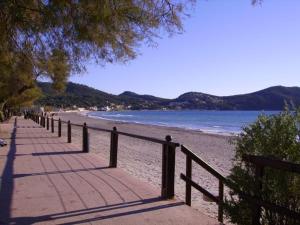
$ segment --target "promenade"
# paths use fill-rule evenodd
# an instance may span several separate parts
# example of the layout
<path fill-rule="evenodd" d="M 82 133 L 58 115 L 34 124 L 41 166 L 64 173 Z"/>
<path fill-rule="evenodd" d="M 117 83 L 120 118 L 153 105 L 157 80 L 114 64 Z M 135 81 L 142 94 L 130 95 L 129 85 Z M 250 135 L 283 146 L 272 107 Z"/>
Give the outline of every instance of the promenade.
<path fill-rule="evenodd" d="M 193 224 L 214 225 L 218 224 L 217 220 L 211 218 L 185 205 L 181 200 L 161 200 L 159 187 L 154 187 L 135 178 L 118 168 L 108 168 L 108 159 L 104 159 L 93 153 L 82 153 L 82 146 L 67 143 L 66 138 L 59 138 L 54 134 L 30 120 L 26 120 L 17 117 L 17 122 L 13 119 L 8 123 L 0 124 L 0 134 L 9 144 L 5 147 L 0 148 L 0 173 L 1 177 L 0 190 L 0 224 L 91 224 L 120 225 L 149 224 L 157 225 L 162 224 L 176 224 L 180 225 Z"/>

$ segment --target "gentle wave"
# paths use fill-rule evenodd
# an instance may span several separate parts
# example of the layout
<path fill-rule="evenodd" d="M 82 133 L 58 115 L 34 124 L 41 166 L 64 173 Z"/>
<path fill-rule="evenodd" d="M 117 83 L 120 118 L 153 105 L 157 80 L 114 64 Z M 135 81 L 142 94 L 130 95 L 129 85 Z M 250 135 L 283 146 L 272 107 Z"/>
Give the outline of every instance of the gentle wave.
<path fill-rule="evenodd" d="M 110 115 L 109 117 L 133 117 L 133 115 L 127 115 L 118 114 L 114 115 Z"/>
<path fill-rule="evenodd" d="M 173 111 L 163 111 L 155 110 L 157 111 L 144 110 L 142 111 L 129 111 L 107 112 L 91 112 L 86 115 L 95 118 L 129 123 L 153 125 L 168 127 L 174 127 L 192 130 L 196 130 L 208 133 L 225 134 L 227 135 L 238 134 L 242 131 L 242 127 L 246 126 L 255 121 L 261 113 L 268 115 L 279 113 L 276 111 L 263 112 L 257 111 L 205 111 L 195 110 Z"/>

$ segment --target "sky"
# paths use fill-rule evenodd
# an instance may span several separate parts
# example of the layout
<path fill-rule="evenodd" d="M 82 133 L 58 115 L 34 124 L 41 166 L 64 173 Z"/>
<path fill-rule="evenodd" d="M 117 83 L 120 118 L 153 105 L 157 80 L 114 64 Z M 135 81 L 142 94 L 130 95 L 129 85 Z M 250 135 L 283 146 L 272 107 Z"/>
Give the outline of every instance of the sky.
<path fill-rule="evenodd" d="M 102 66 L 89 63 L 85 74 L 72 76 L 70 80 L 74 82 L 84 84 L 112 94 L 119 94 L 125 91 L 131 91 L 141 94 L 148 94 L 168 98 L 175 98 L 186 92 L 193 91 L 206 93 L 221 96 L 248 93 L 276 85 L 293 86 L 300 86 L 300 0 L 264 0 L 263 5 L 251 6 L 251 0 L 198 0 L 193 10 L 189 11 L 190 17 L 184 20 L 184 33 L 170 37 L 164 34 L 161 38 L 156 39 L 157 47 L 150 47 L 143 45 L 138 49 L 139 53 L 137 58 L 125 64 L 108 64 Z"/>

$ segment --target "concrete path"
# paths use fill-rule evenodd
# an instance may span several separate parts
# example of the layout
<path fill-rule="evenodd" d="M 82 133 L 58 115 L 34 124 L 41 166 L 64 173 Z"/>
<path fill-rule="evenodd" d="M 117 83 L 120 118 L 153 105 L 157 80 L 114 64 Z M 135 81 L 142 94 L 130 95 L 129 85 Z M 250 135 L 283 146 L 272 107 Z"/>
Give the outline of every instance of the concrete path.
<path fill-rule="evenodd" d="M 111 224 L 118 225 L 151 224 L 155 225 L 164 224 L 176 224 L 180 225 L 191 224 L 218 224 L 215 220 L 208 217 L 176 200 L 164 201 L 160 199 L 160 190 L 138 180 L 119 169 L 108 168 L 108 159 L 103 159 L 92 153 L 81 153 L 81 146 L 66 143 L 65 138 L 60 138 L 31 121 L 18 118 L 16 127 L 13 120 L 6 124 L 0 124 L 0 138 L 7 138 L 8 146 L 0 148 L 0 167 L 1 181 L 0 192 L 0 224 L 103 224 L 107 225 Z"/>

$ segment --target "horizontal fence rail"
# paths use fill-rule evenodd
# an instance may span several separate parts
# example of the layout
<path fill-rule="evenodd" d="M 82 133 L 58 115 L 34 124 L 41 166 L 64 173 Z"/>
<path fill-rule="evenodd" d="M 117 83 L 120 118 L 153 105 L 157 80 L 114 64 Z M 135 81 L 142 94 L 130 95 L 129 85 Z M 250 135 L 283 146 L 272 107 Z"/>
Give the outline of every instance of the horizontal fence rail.
<path fill-rule="evenodd" d="M 261 182 L 263 175 L 263 171 L 265 167 L 269 167 L 274 169 L 283 170 L 300 174 L 300 165 L 294 163 L 286 162 L 279 160 L 261 156 L 248 155 L 244 155 L 243 158 L 244 161 L 252 163 L 254 165 L 256 173 L 255 172 L 255 177 L 257 188 L 257 196 L 249 195 L 239 190 L 237 186 L 223 176 L 198 156 L 187 148 L 181 144 L 181 150 L 186 156 L 186 173 L 185 175 L 181 173 L 180 177 L 186 184 L 186 204 L 191 206 L 191 187 L 192 187 L 199 191 L 209 198 L 218 205 L 218 218 L 219 222 L 223 223 L 223 216 L 224 194 L 224 185 L 236 191 L 241 197 L 245 199 L 252 204 L 252 225 L 260 225 L 261 211 L 263 207 L 279 214 L 285 215 L 300 221 L 300 213 L 289 209 L 289 208 L 274 204 L 274 203 L 267 202 L 258 197 L 261 190 Z M 193 161 L 203 168 L 219 180 L 219 192 L 217 197 L 198 184 L 192 180 L 192 163 Z"/>
<path fill-rule="evenodd" d="M 292 162 L 287 162 L 269 157 L 261 156 L 245 155 L 242 157 L 245 162 L 249 162 L 256 165 L 266 167 L 270 167 L 274 169 L 283 170 L 288 172 L 299 173 L 300 175 L 300 164 L 290 163 Z"/>
<path fill-rule="evenodd" d="M 165 199 L 171 199 L 174 197 L 175 173 L 175 153 L 176 147 L 180 147 L 179 143 L 172 142 L 172 139 L 170 135 L 166 135 L 165 140 L 130 133 L 122 132 L 118 131 L 114 126 L 112 130 L 89 126 L 86 123 L 82 124 L 71 123 L 70 121 L 64 121 L 60 119 L 55 119 L 51 117 L 42 116 L 34 114 L 30 114 L 29 117 L 34 121 L 49 130 L 51 126 L 51 132 L 54 133 L 55 131 L 55 121 L 57 124 L 57 133 L 58 137 L 62 137 L 62 124 L 67 125 L 67 142 L 70 143 L 72 142 L 72 126 L 78 127 L 82 128 L 82 151 L 86 153 L 89 152 L 89 130 L 93 130 L 97 131 L 106 132 L 111 134 L 110 141 L 110 150 L 109 167 L 113 168 L 117 168 L 118 143 L 118 139 L 119 135 L 121 135 L 162 145 L 162 176 L 161 193 L 161 197 Z"/>
<path fill-rule="evenodd" d="M 129 133 L 124 132 L 116 131 L 119 135 L 127 136 L 130 137 L 155 143 L 161 144 L 165 144 L 172 145 L 178 147 L 181 145 L 178 143 L 173 142 L 160 139 L 156 138 L 139 135 L 135 134 Z M 89 126 L 87 124 L 87 128 L 93 130 L 105 132 L 112 132 L 112 130 L 100 128 L 99 127 Z M 76 126 L 81 127 L 85 126 L 83 124 L 79 124 L 71 123 L 72 126 Z M 68 121 L 63 121 L 61 120 L 61 123 L 68 124 Z M 60 120 L 58 119 L 53 119 L 54 121 L 59 122 Z"/>
<path fill-rule="evenodd" d="M 181 145 L 181 150 L 186 156 L 186 175 L 182 174 L 182 172 L 180 176 L 180 178 L 186 182 L 186 204 L 190 206 L 191 206 L 191 187 L 193 187 L 199 191 L 210 199 L 217 204 L 218 204 L 218 221 L 222 223 L 223 223 L 223 202 L 224 190 L 224 186 L 223 182 L 227 179 L 223 176 L 198 156 L 183 145 Z M 203 187 L 196 183 L 192 180 L 192 164 L 193 160 L 195 162 L 206 170 L 218 179 L 219 179 L 219 195 L 217 196 L 214 195 L 208 191 Z"/>

